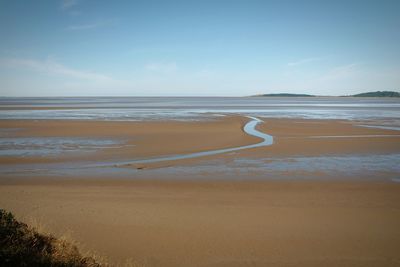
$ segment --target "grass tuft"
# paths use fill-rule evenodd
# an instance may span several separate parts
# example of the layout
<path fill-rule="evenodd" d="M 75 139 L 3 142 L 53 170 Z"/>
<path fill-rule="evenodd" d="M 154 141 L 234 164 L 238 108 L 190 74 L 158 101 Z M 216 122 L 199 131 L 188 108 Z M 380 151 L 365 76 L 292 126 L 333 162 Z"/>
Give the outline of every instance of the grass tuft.
<path fill-rule="evenodd" d="M 0 266 L 32 266 L 77 267 L 98 267 L 102 266 L 92 257 L 86 257 L 81 254 L 76 246 L 64 239 L 58 239 L 51 235 L 39 233 L 36 229 L 30 227 L 24 223 L 17 221 L 11 213 L 0 208 Z"/>

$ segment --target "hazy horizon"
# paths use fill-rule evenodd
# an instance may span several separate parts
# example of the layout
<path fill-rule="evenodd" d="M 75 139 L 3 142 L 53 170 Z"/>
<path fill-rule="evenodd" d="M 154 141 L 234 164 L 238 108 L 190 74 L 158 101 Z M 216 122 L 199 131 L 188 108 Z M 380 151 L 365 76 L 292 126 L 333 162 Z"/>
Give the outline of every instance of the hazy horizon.
<path fill-rule="evenodd" d="M 30 95 L 22 96 L 4 96 L 0 95 L 0 98 L 59 98 L 117 98 L 121 98 L 125 97 L 136 98 L 134 97 L 143 98 L 160 98 L 164 97 L 169 98 L 224 98 L 230 98 L 230 97 L 234 98 L 257 97 L 261 97 L 265 94 L 260 93 L 255 95 L 52 95 L 54 96 L 49 95 L 29 96 Z M 347 95 L 309 95 L 312 97 L 333 97 L 331 98 L 340 97 L 350 97 L 354 96 L 349 94 Z M 273 95 L 286 94 L 286 92 L 278 92 L 276 93 L 272 92 L 265 95 L 271 94 Z M 302 93 L 287 93 L 290 94 L 304 94 Z M 399 90 L 390 90 L 396 92 L 400 92 Z M 368 91 L 362 91 L 359 93 L 365 93 Z M 273 97 L 280 97 L 278 96 L 270 96 Z M 301 97 L 308 97 L 306 96 L 298 96 Z M 286 96 L 281 96 L 284 97 Z"/>
<path fill-rule="evenodd" d="M 168 96 L 202 96 L 238 97 L 276 93 L 308 94 L 322 96 L 339 96 L 374 91 L 399 91 L 400 77 L 400 1 L 168 1 L 119 1 L 117 5 L 107 1 L 73 0 L 48 1 L 0 1 L 0 33 L 3 38 L 0 44 L 0 96 L 13 97 Z"/>

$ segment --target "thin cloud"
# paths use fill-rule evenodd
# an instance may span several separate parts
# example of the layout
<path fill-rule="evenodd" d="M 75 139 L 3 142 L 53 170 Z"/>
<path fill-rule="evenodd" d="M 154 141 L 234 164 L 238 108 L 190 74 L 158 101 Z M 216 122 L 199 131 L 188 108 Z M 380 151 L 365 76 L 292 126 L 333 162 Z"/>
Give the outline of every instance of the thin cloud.
<path fill-rule="evenodd" d="M 61 9 L 66 10 L 70 9 L 77 5 L 78 4 L 78 0 L 63 0 L 61 4 Z"/>
<path fill-rule="evenodd" d="M 298 61 L 292 62 L 290 62 L 286 65 L 293 67 L 291 66 L 296 66 L 306 64 L 311 62 L 318 61 L 322 60 L 322 58 L 316 57 L 312 58 L 306 58 Z"/>
<path fill-rule="evenodd" d="M 34 71 L 52 75 L 61 75 L 77 79 L 93 81 L 99 82 L 112 80 L 112 78 L 106 75 L 100 74 L 95 72 L 78 70 L 76 69 L 70 68 L 55 61 L 50 59 L 43 61 L 28 59 L 0 59 L 0 65 L 4 67 L 13 68 L 22 68 Z"/>

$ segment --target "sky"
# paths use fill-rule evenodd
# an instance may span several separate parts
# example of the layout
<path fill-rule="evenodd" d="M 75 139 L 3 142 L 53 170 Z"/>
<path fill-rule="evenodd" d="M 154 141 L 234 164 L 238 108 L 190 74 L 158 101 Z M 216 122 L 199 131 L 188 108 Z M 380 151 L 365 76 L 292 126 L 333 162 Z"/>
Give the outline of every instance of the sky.
<path fill-rule="evenodd" d="M 267 1 L 237 0 L 158 1 L 44 0 L 36 1 L 0 0 L 0 96 L 244 96 L 265 93 L 304 93 L 320 95 L 346 95 L 368 91 L 385 90 L 400 91 L 400 1 L 362 1 L 324 1 Z"/>

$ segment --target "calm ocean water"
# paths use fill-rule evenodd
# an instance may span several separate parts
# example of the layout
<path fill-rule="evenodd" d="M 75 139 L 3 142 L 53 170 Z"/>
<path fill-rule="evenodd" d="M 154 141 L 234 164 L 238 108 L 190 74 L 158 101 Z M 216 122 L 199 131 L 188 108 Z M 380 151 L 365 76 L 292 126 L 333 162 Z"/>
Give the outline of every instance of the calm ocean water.
<path fill-rule="evenodd" d="M 235 114 L 268 118 L 272 117 L 293 118 L 328 119 L 382 120 L 391 125 L 400 125 L 400 98 L 369 98 L 335 97 L 286 98 L 248 97 L 80 97 L 78 98 L 0 98 L 0 119 L 80 119 L 103 120 L 157 120 L 161 119 L 188 120 L 202 119 L 211 115 L 218 116 L 222 114 Z"/>

